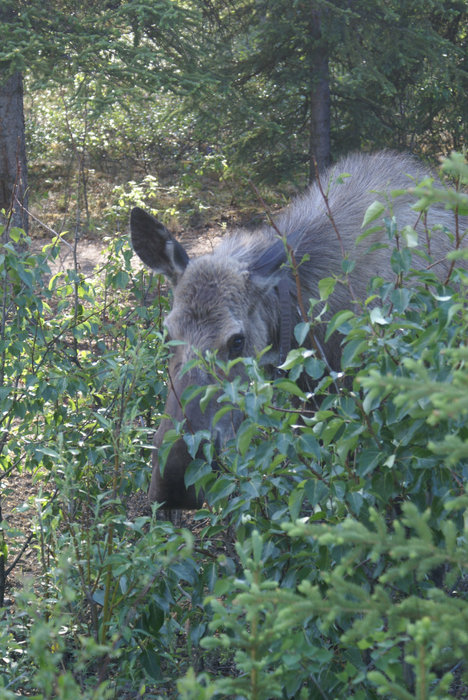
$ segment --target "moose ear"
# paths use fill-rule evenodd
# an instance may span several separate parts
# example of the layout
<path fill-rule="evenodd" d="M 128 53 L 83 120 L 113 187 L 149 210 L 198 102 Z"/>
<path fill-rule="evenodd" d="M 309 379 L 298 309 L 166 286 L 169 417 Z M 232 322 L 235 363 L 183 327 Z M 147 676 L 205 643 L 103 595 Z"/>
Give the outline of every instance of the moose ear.
<path fill-rule="evenodd" d="M 300 229 L 291 233 L 286 237 L 282 237 L 278 236 L 271 246 L 262 252 L 256 259 L 252 260 L 249 266 L 250 275 L 256 279 L 263 278 L 267 281 L 275 276 L 278 272 L 283 264 L 288 261 L 288 248 L 297 253 L 302 235 L 302 231 Z"/>
<path fill-rule="evenodd" d="M 174 287 L 177 283 L 189 261 L 189 257 L 181 244 L 177 242 L 167 229 L 154 217 L 140 208 L 137 207 L 131 210 L 130 221 L 131 237 L 134 250 L 143 262 L 155 272 L 165 275 Z"/>
<path fill-rule="evenodd" d="M 258 280 L 262 278 L 266 281 L 275 276 L 282 264 L 287 261 L 287 257 L 285 244 L 283 240 L 279 239 L 273 243 L 273 245 L 265 251 L 257 258 L 250 263 L 249 270 L 251 276 Z"/>

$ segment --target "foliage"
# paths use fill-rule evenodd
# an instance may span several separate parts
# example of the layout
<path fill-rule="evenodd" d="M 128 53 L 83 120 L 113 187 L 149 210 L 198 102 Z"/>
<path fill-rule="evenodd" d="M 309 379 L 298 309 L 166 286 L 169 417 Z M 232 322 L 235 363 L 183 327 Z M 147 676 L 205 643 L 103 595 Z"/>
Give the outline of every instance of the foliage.
<path fill-rule="evenodd" d="M 131 677 L 134 664 L 145 667 L 151 676 L 158 675 L 163 652 L 152 648 L 162 628 L 172 640 L 177 630 L 167 612 L 175 602 L 174 589 L 186 576 L 193 584 L 197 565 L 190 559 L 191 539 L 188 532 L 177 534 L 147 516 L 129 523 L 122 502 L 140 484 L 145 474 L 142 452 L 147 433 L 139 425 L 165 395 L 161 368 L 166 354 L 158 322 L 166 303 L 157 294 L 151 306 L 144 305 L 151 288 L 130 267 L 131 252 L 125 239 L 116 240 L 109 249 L 109 258 L 102 283 L 91 285 L 77 269 L 51 276 L 47 261 L 59 253 L 55 242 L 35 256 L 16 245 L 23 233 L 12 230 L 13 240 L 2 246 L 3 307 L 1 385 L 2 414 L 1 435 L 1 477 L 6 503 L 9 495 L 8 482 L 15 475 L 32 472 L 43 486 L 33 504 L 37 513 L 33 531 L 43 575 L 39 593 L 19 593 L 5 639 L 2 685 L 12 695 L 28 681 L 44 697 L 68 697 L 74 692 L 87 697 L 109 697 L 106 666 L 116 658 Z M 23 544 L 3 523 L 7 577 L 14 567 Z M 92 668 L 102 682 L 90 682 Z M 132 288 L 132 301 L 124 291 Z M 2 580 L 2 600 L 6 582 Z"/>
<path fill-rule="evenodd" d="M 250 178 L 269 184 L 303 184 L 313 173 L 311 107 L 317 51 L 328 55 L 332 111 L 331 132 L 333 157 L 355 149 L 376 150 L 383 147 L 409 150 L 431 158 L 463 146 L 466 128 L 466 16 L 464 3 L 459 0 L 368 2 L 316 1 L 314 10 L 320 17 L 322 38 L 314 42 L 314 22 L 309 3 L 274 0 L 199 3 L 163 1 L 148 3 L 85 3 L 72 11 L 66 2 L 7 3 L 0 17 L 0 62 L 6 73 L 18 69 L 26 73 L 27 122 L 32 170 L 49 160 L 82 169 L 81 182 L 95 178 L 94 170 L 124 177 L 118 184 L 150 174 L 165 186 L 175 186 L 177 200 L 184 191 L 188 197 L 205 199 L 216 182 L 224 185 L 227 177 Z M 43 177 L 36 179 L 42 192 Z"/>
<path fill-rule="evenodd" d="M 249 384 L 243 387 L 226 385 L 220 403 L 239 405 L 247 416 L 234 442 L 226 452 L 218 475 L 203 474 L 210 505 L 219 506 L 231 494 L 220 515 L 234 524 L 242 574 L 220 580 L 207 600 L 212 634 L 202 641 L 202 646 L 234 657 L 238 674 L 214 681 L 211 694 L 257 698 L 284 697 L 430 698 L 463 697 L 467 687 L 459 683 L 467 653 L 467 463 L 466 272 L 454 272 L 445 286 L 431 273 L 415 273 L 409 278 L 406 255 L 394 256 L 395 283 L 373 282 L 382 306 L 368 305 L 363 313 L 341 312 L 329 323 L 329 331 L 339 328 L 344 335 L 343 372 L 353 379 L 352 389 L 337 386 L 340 376 L 330 377 L 323 364 L 310 350 L 292 350 L 282 368 L 289 370 L 289 379 L 266 380 L 254 361 L 247 365 Z M 321 398 L 320 409 L 310 414 L 301 404 L 305 395 L 295 382 L 303 372 L 318 382 L 314 395 Z M 197 690 L 207 679 L 187 676 L 182 697 L 206 698 L 206 690 Z M 466 195 L 456 196 L 459 208 L 466 211 Z M 318 306 L 312 301 L 312 316 L 319 322 Z M 219 514 L 210 514 L 212 526 L 219 526 Z M 396 236 L 395 225 L 388 221 L 389 237 Z M 303 339 L 304 328 L 297 326 L 296 334 Z M 426 185 L 424 193 L 438 196 Z M 450 167 L 461 167 L 454 158 Z"/>
<path fill-rule="evenodd" d="M 328 333 L 338 330 L 345 336 L 342 373 L 329 373 L 321 359 L 301 346 L 308 331 L 320 322 L 335 280 L 322 282 L 320 300 L 311 300 L 309 317 L 295 329 L 299 347 L 289 353 L 281 377 L 267 378 L 255 358 L 244 360 L 248 381 L 223 385 L 220 412 L 235 403 L 246 415 L 235 439 L 218 457 L 218 472 L 195 460 L 186 478 L 205 488 L 208 506 L 194 517 L 201 527 L 198 539 L 151 514 L 130 518 L 126 507 L 131 493 L 146 487 L 149 433 L 164 404 L 166 348 L 161 318 L 168 305 L 157 280 L 134 270 L 125 236 L 109 244 L 107 264 L 92 283 L 76 268 L 52 276 L 48 262 L 58 254 L 58 241 L 33 255 L 19 230 L 12 230 L 1 251 L 2 303 L 0 386 L 0 472 L 4 514 L 16 479 L 32 474 L 39 488 L 30 505 L 33 538 L 29 544 L 2 519 L 3 595 L 27 545 L 35 546 L 42 574 L 33 587 L 16 590 L 1 622 L 0 647 L 4 665 L 0 673 L 0 697 L 138 697 L 213 698 L 231 696 L 246 698 L 435 698 L 462 697 L 467 651 L 467 462 L 466 271 L 454 268 L 442 283 L 430 271 L 411 273 L 411 247 L 393 255 L 394 282 L 374 281 L 364 308 L 342 312 L 330 320 Z M 394 221 L 385 222 L 390 241 L 404 245 Z M 422 203 L 437 196 L 427 182 L 416 191 Z M 449 204 L 466 214 L 466 196 L 459 192 Z M 466 179 L 466 164 L 454 157 L 449 166 Z M 314 383 L 312 396 L 300 381 L 305 373 Z M 199 358 L 217 375 L 216 357 Z M 196 436 L 187 435 L 188 447 L 196 454 Z"/>
<path fill-rule="evenodd" d="M 331 133 L 334 156 L 351 150 L 389 147 L 433 154 L 439 152 L 442 143 L 446 144 L 446 150 L 463 148 L 466 125 L 466 52 L 467 30 L 464 2 L 439 2 L 423 3 L 419 1 L 367 2 L 320 1 L 313 3 L 283 0 L 258 0 L 235 3 L 214 2 L 210 4 L 213 26 L 203 46 L 202 59 L 214 84 L 212 88 L 198 90 L 188 97 L 194 104 L 194 111 L 203 115 L 196 125 L 202 134 L 218 134 L 216 143 L 223 143 L 230 163 L 248 169 L 249 175 L 268 182 L 277 181 L 282 174 L 290 181 L 315 174 L 310 162 L 312 134 L 311 111 L 317 68 L 317 51 L 328 56 L 332 114 Z M 320 37 L 316 38 L 317 16 L 320 20 Z"/>
<path fill-rule="evenodd" d="M 169 225 L 177 228 L 184 224 L 199 226 L 208 216 L 212 219 L 231 205 L 232 194 L 227 188 L 231 176 L 225 158 L 219 153 L 196 141 L 193 132 L 193 117 L 176 110 L 176 100 L 166 94 L 156 101 L 123 99 L 97 116 L 92 114 L 97 96 L 93 87 L 88 86 L 86 98 L 82 95 L 80 105 L 68 91 L 59 95 L 49 88 L 35 92 L 26 99 L 26 129 L 35 215 L 39 212 L 56 228 L 76 227 L 76 210 L 85 209 L 86 218 L 82 216 L 78 226 L 83 233 L 100 234 L 111 227 L 118 230 L 127 223 L 129 209 L 137 204 L 152 210 Z"/>
<path fill-rule="evenodd" d="M 129 499 L 147 483 L 151 433 L 163 410 L 167 353 L 161 321 L 168 304 L 159 281 L 133 269 L 126 238 L 113 240 L 100 275 L 90 280 L 76 267 L 55 276 L 48 265 L 60 251 L 58 239 L 35 255 L 20 230 L 11 229 L 0 250 L 2 308 L 0 338 L 0 596 L 5 607 L 0 627 L 0 697 L 68 697 L 297 698 L 460 698 L 466 696 L 467 618 L 467 334 L 466 271 L 454 268 L 446 281 L 410 270 L 414 231 L 398 232 L 397 222 L 387 221 L 389 241 L 409 245 L 393 255 L 395 282 L 375 280 L 364 308 L 337 314 L 328 327 L 344 337 L 342 373 L 329 373 L 320 357 L 301 347 L 310 329 L 323 322 L 322 310 L 337 281 L 325 279 L 296 333 L 299 347 L 291 352 L 278 379 L 267 378 L 255 359 L 245 361 L 247 382 L 223 386 L 220 413 L 235 404 L 246 416 L 234 442 L 219 455 L 216 474 L 208 461 L 194 461 L 186 479 L 204 488 L 209 505 L 192 519 L 198 536 L 158 519 L 155 511 L 129 517 Z M 56 218 L 73 211 L 76 247 L 81 231 L 121 229 L 130 205 L 140 203 L 171 219 L 200 221 L 203 208 L 227 194 L 232 177 L 293 184 L 307 179 L 310 148 L 310 103 L 317 43 L 312 40 L 310 3 L 275 0 L 75 3 L 7 2 L 0 8 L 1 73 L 26 72 L 29 150 L 35 204 L 45 196 Z M 317 2 L 323 36 L 319 48 L 329 56 L 334 151 L 390 146 L 434 154 L 462 143 L 466 119 L 466 22 L 464 3 L 457 0 L 362 2 Z M 23 533 L 8 521 L 16 484 L 30 476 L 37 495 L 12 510 L 29 512 L 32 530 Z M 420 208 L 439 200 L 467 215 L 466 196 L 435 190 L 426 182 L 416 188 Z M 16 575 L 26 553 L 36 555 L 40 574 L 32 583 Z M 444 166 L 464 186 L 468 178 L 462 155 Z M 199 358 L 217 375 L 216 357 Z M 460 244 L 464 231 L 461 218 L 453 238 Z M 305 375 L 313 384 L 312 396 L 300 381 Z M 194 455 L 199 436 L 185 439 Z"/>
<path fill-rule="evenodd" d="M 167 60 L 180 67 L 191 56 L 189 38 L 194 26 L 195 11 L 189 12 L 184 3 L 161 0 L 153 3 L 117 2 L 102 3 L 90 1 L 77 6 L 66 0 L 55 0 L 46 6 L 41 2 L 4 0 L 0 17 L 0 34 L 2 41 L 0 64 L 5 72 L 25 71 L 30 70 L 38 87 L 57 84 L 73 87 L 78 98 L 80 93 L 84 93 L 91 82 L 96 88 L 95 114 L 122 96 L 128 96 L 136 85 L 144 87 L 166 87 L 170 80 L 169 71 L 159 70 Z M 144 33 L 148 40 L 144 46 L 140 40 Z"/>

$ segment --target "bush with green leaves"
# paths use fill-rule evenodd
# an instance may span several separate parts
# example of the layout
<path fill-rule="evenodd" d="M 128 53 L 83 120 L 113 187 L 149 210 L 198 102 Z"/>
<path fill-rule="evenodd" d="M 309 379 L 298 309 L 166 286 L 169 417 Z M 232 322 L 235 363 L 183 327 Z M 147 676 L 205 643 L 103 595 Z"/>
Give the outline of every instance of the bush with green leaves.
<path fill-rule="evenodd" d="M 411 272 L 411 249 L 405 249 L 393 258 L 395 281 L 374 280 L 368 301 L 380 299 L 378 307 L 367 302 L 362 310 L 340 312 L 328 323 L 328 335 L 339 330 L 343 337 L 342 373 L 329 373 L 313 351 L 302 348 L 291 351 L 283 367 L 290 375 L 268 381 L 253 360 L 245 364 L 250 382 L 244 386 L 226 385 L 220 403 L 239 405 L 246 417 L 234 441 L 221 457 L 219 474 L 206 473 L 201 480 L 207 490 L 213 528 L 228 516 L 236 531 L 236 547 L 243 573 L 219 581 L 207 602 L 212 634 L 201 641 L 204 648 L 234 657 L 236 672 L 225 678 L 187 676 L 179 686 L 183 698 L 227 697 L 264 698 L 431 698 L 466 697 L 468 645 L 468 519 L 468 452 L 468 383 L 466 340 L 468 333 L 467 272 L 455 266 L 448 280 L 441 281 L 431 272 Z M 300 374 L 312 378 L 318 410 L 309 411 L 310 399 L 297 385 Z M 308 327 L 320 322 L 318 301 L 312 299 L 310 322 L 296 327 L 297 340 L 303 340 Z M 427 183 L 416 191 L 420 198 L 445 198 Z M 468 214 L 467 196 L 460 193 L 452 199 L 461 214 Z M 390 241 L 399 233 L 395 221 L 386 221 Z M 461 160 L 453 159 L 448 165 L 468 177 Z M 334 285 L 331 279 L 321 285 L 325 299 Z M 464 235 L 459 219 L 458 241 Z"/>
<path fill-rule="evenodd" d="M 58 255 L 58 244 L 53 242 L 36 255 L 29 252 L 31 241 L 14 229 L 1 251 L 2 305 L 0 397 L 1 405 L 1 441 L 0 468 L 3 514 L 1 518 L 2 554 L 1 596 L 12 609 L 4 617 L 1 640 L 0 698 L 34 692 L 37 697 L 113 697 L 116 690 L 134 681 L 138 689 L 144 678 L 162 678 L 162 667 L 178 668 L 177 636 L 187 617 L 192 614 L 192 636 L 199 636 L 184 586 L 191 586 L 194 605 L 204 577 L 199 577 L 189 531 L 175 532 L 173 527 L 143 513 L 129 521 L 125 505 L 129 496 L 145 483 L 145 450 L 151 421 L 165 397 L 164 368 L 167 350 L 161 340 L 161 317 L 167 304 L 158 292 L 159 281 L 135 272 L 130 265 L 132 253 L 126 239 L 114 240 L 108 251 L 108 260 L 100 275 L 89 281 L 76 267 L 63 273 L 50 273 L 49 262 Z M 15 486 L 28 473 L 34 476 L 38 492 L 28 505 L 33 514 L 30 533 L 21 532 L 9 525 Z M 35 580 L 13 591 L 9 584 L 27 548 L 37 549 L 39 561 Z M 110 683 L 117 667 L 123 676 Z"/>
<path fill-rule="evenodd" d="M 128 517 L 127 498 L 149 482 L 150 434 L 164 407 L 167 347 L 161 321 L 168 306 L 158 280 L 131 268 L 131 252 L 124 237 L 109 245 L 107 263 L 91 283 L 77 268 L 52 276 L 47 261 L 57 253 L 54 245 L 33 256 L 15 230 L 1 252 L 3 311 L 1 334 L 1 482 L 4 513 L 12 496 L 9 486 L 14 475 L 33 474 L 37 484 L 31 535 L 21 535 L 2 519 L 2 591 L 16 600 L 5 609 L 0 632 L 0 699 L 32 694 L 37 697 L 133 698 L 283 698 L 461 698 L 466 696 L 467 619 L 468 407 L 466 270 L 455 264 L 449 279 L 441 281 L 430 271 L 413 273 L 410 264 L 411 250 L 394 257 L 395 282 L 375 279 L 363 308 L 339 313 L 328 323 L 328 334 L 339 331 L 343 339 L 342 372 L 330 372 L 315 352 L 301 346 L 308 332 L 322 321 L 321 308 L 333 290 L 334 280 L 321 283 L 322 300 L 311 300 L 308 317 L 295 329 L 299 347 L 289 352 L 280 377 L 266 377 L 256 358 L 244 359 L 247 381 L 221 384 L 220 414 L 234 404 L 246 415 L 236 437 L 217 457 L 217 471 L 211 469 L 212 445 L 206 443 L 206 460 L 194 460 L 186 480 L 205 490 L 207 505 L 192 520 L 196 535 L 157 518 L 156 512 Z M 40 570 L 33 585 L 10 590 L 8 582 L 27 546 L 37 547 Z M 425 184 L 417 190 L 421 201 L 447 196 Z M 198 359 L 216 376 L 220 372 L 215 355 Z M 205 435 L 184 436 L 193 456 Z M 449 203 L 467 215 L 466 196 L 460 193 Z M 449 166 L 468 180 L 462 160 L 454 158 Z M 398 234 L 397 221 L 386 221 L 390 242 Z M 201 403 L 220 388 L 202 388 Z M 314 389 L 304 390 L 303 375 L 310 379 Z"/>

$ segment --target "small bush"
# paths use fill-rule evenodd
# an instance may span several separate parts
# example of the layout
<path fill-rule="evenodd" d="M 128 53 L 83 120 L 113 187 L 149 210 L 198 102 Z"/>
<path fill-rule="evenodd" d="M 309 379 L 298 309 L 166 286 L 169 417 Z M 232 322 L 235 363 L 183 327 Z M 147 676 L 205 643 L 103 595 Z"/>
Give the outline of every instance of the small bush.
<path fill-rule="evenodd" d="M 234 443 L 224 452 L 220 475 L 204 475 L 214 528 L 227 517 L 234 527 L 242 573 L 220 581 L 207 601 L 212 635 L 202 641 L 203 648 L 233 656 L 237 673 L 213 680 L 212 697 L 270 698 L 275 697 L 437 698 L 462 697 L 466 691 L 467 623 L 467 494 L 468 460 L 466 339 L 467 335 L 466 270 L 454 270 L 444 284 L 431 272 L 413 273 L 401 255 L 401 265 L 395 257 L 395 284 L 375 279 L 370 298 L 380 298 L 380 306 L 366 305 L 361 313 L 342 311 L 329 322 L 329 331 L 338 330 L 344 335 L 342 373 L 329 373 L 312 351 L 302 348 L 291 351 L 283 366 L 289 373 L 288 379 L 267 380 L 253 360 L 245 364 L 250 382 L 243 387 L 226 385 L 223 400 L 241 407 L 246 416 Z M 318 410 L 310 412 L 296 381 L 307 374 L 312 379 Z M 180 686 L 186 698 L 206 697 L 206 690 L 198 691 L 194 681 Z M 455 205 L 466 211 L 466 197 L 458 194 Z M 320 321 L 312 301 L 310 327 Z M 433 199 L 439 195 L 428 188 L 418 194 Z M 303 339 L 309 327 L 303 323 L 295 331 Z M 389 233 L 396 232 L 394 222 L 389 221 Z"/>

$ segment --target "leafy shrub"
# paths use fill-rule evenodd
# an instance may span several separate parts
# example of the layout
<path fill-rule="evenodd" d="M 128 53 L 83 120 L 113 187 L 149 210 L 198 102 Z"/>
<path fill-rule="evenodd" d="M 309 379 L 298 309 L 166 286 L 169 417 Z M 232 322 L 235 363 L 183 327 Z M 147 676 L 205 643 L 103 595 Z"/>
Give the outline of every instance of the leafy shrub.
<path fill-rule="evenodd" d="M 208 651 L 221 650 L 235 659 L 237 673 L 218 680 L 188 677 L 179 687 L 184 698 L 207 697 L 227 696 L 253 698 L 290 697 L 423 698 L 462 697 L 467 690 L 461 679 L 468 650 L 467 621 L 467 499 L 468 461 L 466 339 L 467 335 L 466 270 L 454 271 L 444 284 L 432 273 L 411 273 L 405 254 L 394 258 L 395 283 L 374 280 L 369 301 L 377 295 L 380 306 L 367 305 L 361 313 L 342 311 L 329 322 L 328 331 L 339 330 L 344 336 L 342 367 L 348 383 L 337 373 L 329 373 L 312 351 L 301 348 L 291 351 L 282 368 L 289 370 L 289 379 L 266 380 L 253 360 L 246 363 L 250 383 L 243 387 L 226 385 L 223 400 L 240 406 L 247 417 L 223 457 L 220 475 L 204 475 L 214 528 L 227 517 L 236 531 L 236 549 L 244 572 L 218 582 L 207 603 L 212 634 L 201 642 Z M 313 380 L 320 409 L 310 413 L 295 380 L 304 373 Z M 318 304 L 312 300 L 310 326 L 319 321 Z M 440 196 L 425 185 L 417 194 L 434 199 Z M 466 214 L 466 197 L 458 194 L 455 204 Z M 307 323 L 296 327 L 297 338 L 305 338 Z M 387 221 L 388 235 L 396 235 L 395 222 Z M 333 289 L 333 281 L 323 282 L 321 290 Z M 233 494 L 226 504 L 224 493 Z"/>
<path fill-rule="evenodd" d="M 35 256 L 12 241 L 2 246 L 3 316 L 1 339 L 1 488 L 6 505 L 12 496 L 7 484 L 14 474 L 33 473 L 38 483 L 32 534 L 42 572 L 33 588 L 14 592 L 15 604 L 5 611 L 0 637 L 4 665 L 0 673 L 0 697 L 106 697 L 256 698 L 460 698 L 466 696 L 467 604 L 467 338 L 466 270 L 454 269 L 448 281 L 440 282 L 431 272 L 411 273 L 404 255 L 395 259 L 395 283 L 375 279 L 369 297 L 381 303 L 338 314 L 329 322 L 328 333 L 338 330 L 344 337 L 342 372 L 329 373 L 322 360 L 301 346 L 290 352 L 279 378 L 266 378 L 256 359 L 244 360 L 248 382 L 224 384 L 219 409 L 235 404 L 246 416 L 235 438 L 218 457 L 218 472 L 195 460 L 186 477 L 205 489 L 208 505 L 193 517 L 197 537 L 149 514 L 129 519 L 125 508 L 130 493 L 147 486 L 149 434 L 164 402 L 166 349 L 160 321 L 168 302 L 160 295 L 159 281 L 133 270 L 127 240 L 119 239 L 109 246 L 107 265 L 92 285 L 76 268 L 54 277 L 48 268 L 54 245 Z M 27 542 L 2 520 L 3 589 Z M 333 280 L 321 284 L 322 300 L 311 300 L 309 318 L 296 328 L 298 343 L 321 320 L 320 307 L 332 292 Z M 302 374 L 314 382 L 312 398 L 297 383 Z M 466 214 L 466 198 L 459 193 L 452 204 Z M 436 195 L 426 184 L 417 194 L 432 200 Z M 216 371 L 217 359 L 208 355 L 199 359 Z M 185 437 L 194 455 L 198 435 Z M 389 235 L 396 235 L 396 222 L 387 222 Z M 451 163 L 465 177 L 460 160 Z"/>
<path fill-rule="evenodd" d="M 188 532 L 178 534 L 146 515 L 128 522 L 124 505 L 128 495 L 143 483 L 146 466 L 142 452 L 149 432 L 140 426 L 164 398 L 163 368 L 166 355 L 158 320 L 166 304 L 130 266 L 131 252 L 126 241 L 118 240 L 109 248 L 109 260 L 102 278 L 91 285 L 76 268 L 62 274 L 51 275 L 47 260 L 59 253 L 56 245 L 47 246 L 39 255 L 30 254 L 21 232 L 14 231 L 2 250 L 3 310 L 1 372 L 2 438 L 1 471 L 4 506 L 9 503 L 8 479 L 17 474 L 33 473 L 42 485 L 34 504 L 37 514 L 33 524 L 33 542 L 38 548 L 42 573 L 33 593 L 18 593 L 2 649 L 5 666 L 0 676 L 5 698 L 28 686 L 42 697 L 109 697 L 107 677 L 116 658 L 130 679 L 134 667 L 145 668 L 151 678 L 161 674 L 160 667 L 165 656 L 175 662 L 163 647 L 174 645 L 178 627 L 169 612 L 183 594 L 174 595 L 182 579 L 194 584 L 197 564 L 190 558 L 191 538 Z M 22 541 L 4 522 L 2 600 L 9 575 L 21 557 Z M 155 299 L 148 307 L 148 294 Z M 132 299 L 125 289 L 133 288 Z"/>

